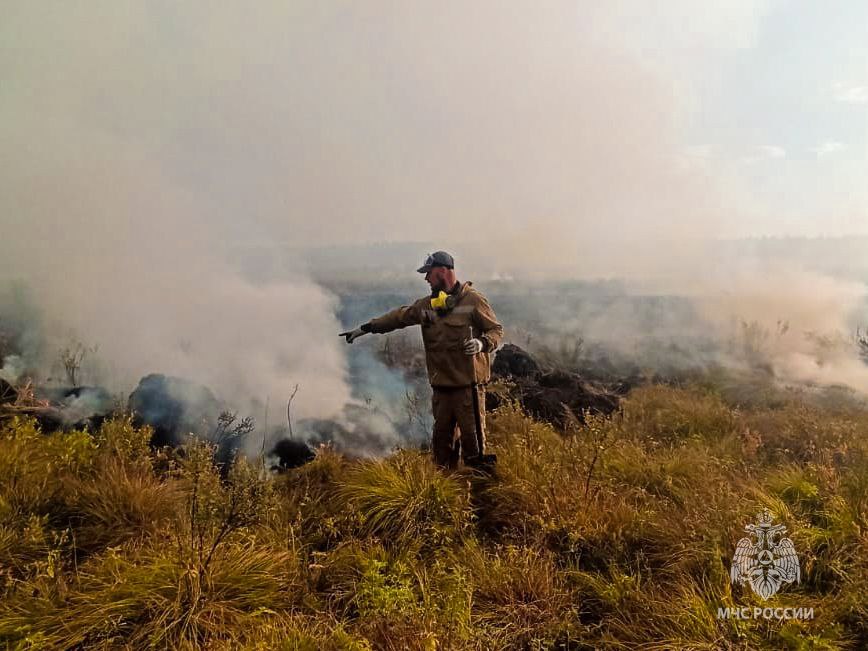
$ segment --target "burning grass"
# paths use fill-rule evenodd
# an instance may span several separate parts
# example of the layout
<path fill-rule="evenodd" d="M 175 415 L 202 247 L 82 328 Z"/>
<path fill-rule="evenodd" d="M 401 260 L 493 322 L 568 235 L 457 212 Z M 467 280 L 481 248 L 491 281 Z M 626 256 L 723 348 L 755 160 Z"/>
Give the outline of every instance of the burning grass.
<path fill-rule="evenodd" d="M 735 406 L 726 392 L 706 387 L 647 386 L 632 391 L 614 416 L 590 416 L 563 431 L 528 417 L 508 402 L 490 416 L 490 441 L 499 461 L 494 477 L 463 470 L 448 475 L 434 468 L 425 454 L 405 449 L 380 460 L 349 460 L 323 446 L 312 462 L 273 477 L 243 460 L 221 470 L 208 447 L 196 443 L 170 459 L 148 448 L 149 433 L 122 419 L 106 421 L 98 431 L 43 435 L 26 417 L 7 421 L 0 430 L 0 643 L 12 649 L 124 648 L 237 649 L 388 649 L 793 648 L 860 649 L 868 644 L 868 411 L 776 394 L 774 401 Z M 729 582 L 729 563 L 743 528 L 763 506 L 787 526 L 801 561 L 801 581 L 766 602 Z M 718 607 L 769 606 L 814 608 L 811 621 L 718 620 Z"/>

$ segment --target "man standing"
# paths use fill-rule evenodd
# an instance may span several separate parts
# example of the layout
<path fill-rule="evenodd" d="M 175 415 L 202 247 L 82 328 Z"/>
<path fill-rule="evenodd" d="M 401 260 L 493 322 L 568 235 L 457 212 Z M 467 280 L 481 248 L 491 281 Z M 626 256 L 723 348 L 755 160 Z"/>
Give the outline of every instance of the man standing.
<path fill-rule="evenodd" d="M 481 461 L 479 444 L 485 445 L 484 385 L 490 380 L 490 357 L 502 340 L 503 330 L 486 298 L 468 282 L 460 283 L 455 274 L 453 256 L 443 251 L 438 251 L 429 255 L 418 272 L 423 273 L 432 293 L 408 306 L 400 307 L 370 321 L 351 331 L 340 333 L 348 343 L 367 333 L 384 333 L 414 325 L 421 325 L 428 375 L 433 391 L 432 403 L 434 420 L 432 446 L 435 463 L 444 467 L 454 468 L 458 463 L 459 449 L 465 464 L 476 465 Z"/>

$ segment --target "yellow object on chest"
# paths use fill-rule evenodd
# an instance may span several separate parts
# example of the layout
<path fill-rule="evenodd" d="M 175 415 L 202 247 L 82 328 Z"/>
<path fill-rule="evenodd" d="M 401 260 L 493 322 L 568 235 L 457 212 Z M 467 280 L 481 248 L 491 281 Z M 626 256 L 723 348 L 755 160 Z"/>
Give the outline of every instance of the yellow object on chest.
<path fill-rule="evenodd" d="M 437 296 L 431 298 L 431 305 L 433 309 L 438 310 L 445 310 L 451 308 L 452 301 L 449 301 L 450 296 L 446 292 L 441 290 Z"/>

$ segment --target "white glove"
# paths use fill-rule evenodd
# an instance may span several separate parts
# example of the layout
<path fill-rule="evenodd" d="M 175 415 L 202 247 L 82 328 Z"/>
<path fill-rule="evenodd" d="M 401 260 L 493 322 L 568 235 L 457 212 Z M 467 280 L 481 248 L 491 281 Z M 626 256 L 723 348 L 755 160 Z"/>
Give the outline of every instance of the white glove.
<path fill-rule="evenodd" d="M 463 349 L 465 354 L 470 355 L 475 355 L 481 353 L 484 347 L 483 343 L 480 339 L 476 338 L 465 340 Z"/>
<path fill-rule="evenodd" d="M 339 336 L 344 336 L 347 343 L 351 344 L 358 338 L 367 333 L 359 327 L 355 329 L 350 331 L 339 333 Z"/>

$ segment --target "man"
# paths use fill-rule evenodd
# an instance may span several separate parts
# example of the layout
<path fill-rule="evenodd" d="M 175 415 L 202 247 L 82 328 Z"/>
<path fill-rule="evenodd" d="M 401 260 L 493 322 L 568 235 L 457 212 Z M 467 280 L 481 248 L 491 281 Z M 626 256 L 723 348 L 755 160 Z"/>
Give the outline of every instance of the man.
<path fill-rule="evenodd" d="M 438 251 L 429 255 L 418 272 L 424 274 L 431 291 L 431 295 L 377 317 L 351 331 L 340 333 L 350 343 L 367 333 L 384 333 L 414 325 L 421 325 L 428 375 L 433 391 L 432 403 L 434 420 L 432 446 L 435 463 L 452 469 L 457 466 L 459 451 L 466 465 L 476 465 L 481 461 L 476 429 L 479 422 L 479 436 L 484 448 L 485 426 L 484 409 L 485 401 L 484 386 L 490 379 L 490 355 L 498 348 L 504 332 L 487 300 L 468 282 L 460 283 L 455 274 L 453 256 L 443 251 Z"/>

